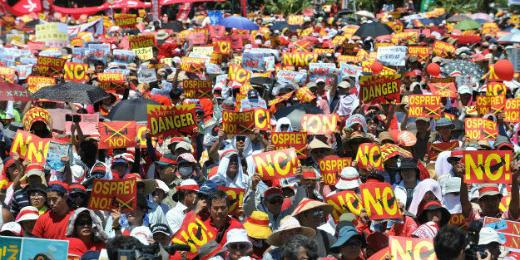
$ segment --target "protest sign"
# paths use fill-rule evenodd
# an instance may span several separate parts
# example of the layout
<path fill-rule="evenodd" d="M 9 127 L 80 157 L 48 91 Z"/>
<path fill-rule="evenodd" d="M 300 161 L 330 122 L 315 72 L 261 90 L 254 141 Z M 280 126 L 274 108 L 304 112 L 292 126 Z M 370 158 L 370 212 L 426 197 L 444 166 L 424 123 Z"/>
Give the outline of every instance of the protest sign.
<path fill-rule="evenodd" d="M 389 143 L 384 143 L 386 144 L 380 146 L 381 155 L 381 159 L 383 163 L 387 160 L 393 157 L 397 156 L 401 156 L 401 158 L 413 158 L 413 156 L 410 151 L 406 150 L 398 145 L 397 144 Z"/>
<path fill-rule="evenodd" d="M 184 96 L 187 98 L 193 98 L 197 99 L 204 98 L 212 98 L 212 94 L 213 84 L 211 80 L 186 79 L 182 81 L 182 85 Z"/>
<path fill-rule="evenodd" d="M 454 45 L 441 41 L 435 41 L 433 45 L 433 52 L 436 56 L 445 57 L 449 57 L 450 55 L 455 53 L 456 48 Z"/>
<path fill-rule="evenodd" d="M 381 161 L 381 153 L 380 146 L 376 144 L 370 143 L 364 143 L 359 146 L 356 156 L 355 162 L 357 162 L 357 166 L 361 169 L 376 169 L 381 170 L 383 169 L 383 165 Z"/>
<path fill-rule="evenodd" d="M 151 47 L 155 46 L 155 36 L 152 34 L 149 34 L 145 35 L 141 35 L 129 36 L 128 41 L 129 41 L 129 45 L 131 50 L 137 49 Z"/>
<path fill-rule="evenodd" d="M 178 135 L 192 135 L 194 130 L 197 126 L 195 120 L 195 106 L 192 104 L 182 104 L 184 105 L 170 106 L 148 105 L 147 104 L 148 125 L 147 125 L 150 130 L 152 136 L 158 136 L 169 135 L 173 136 Z"/>
<path fill-rule="evenodd" d="M 486 87 L 486 96 L 493 96 L 506 95 L 507 89 L 508 87 L 502 82 L 495 81 L 493 82 L 488 82 L 487 86 Z"/>
<path fill-rule="evenodd" d="M 49 143 L 48 150 L 46 157 L 46 168 L 62 172 L 65 166 L 64 162 L 60 159 L 66 156 L 72 159 L 72 144 L 52 139 Z"/>
<path fill-rule="evenodd" d="M 496 218 L 488 217 L 484 217 L 483 226 L 486 227 L 490 227 L 497 231 L 504 242 L 504 246 L 515 252 L 520 252 L 520 222 L 516 222 L 514 221 Z"/>
<path fill-rule="evenodd" d="M 181 60 L 181 70 L 188 72 L 197 73 L 202 73 L 205 67 L 206 59 L 202 58 L 188 57 L 182 57 Z"/>
<path fill-rule="evenodd" d="M 341 79 L 344 79 L 349 77 L 353 77 L 358 78 L 362 73 L 362 68 L 359 66 L 354 65 L 342 62 L 341 64 L 340 62 L 340 71 Z"/>
<path fill-rule="evenodd" d="M 432 95 L 409 95 L 409 100 L 408 117 L 422 117 L 438 119 L 441 117 L 441 97 Z"/>
<path fill-rule="evenodd" d="M 118 49 L 114 49 L 112 54 L 114 61 L 114 62 L 126 64 L 133 62 L 136 56 L 135 51 L 131 50 Z"/>
<path fill-rule="evenodd" d="M 123 87 L 124 87 L 125 79 L 122 73 L 98 73 L 97 76 L 97 80 L 99 81 L 100 85 L 99 85 L 102 89 L 107 90 L 112 90 L 119 89 Z"/>
<path fill-rule="evenodd" d="M 79 82 L 84 82 L 84 81 L 88 80 L 88 76 L 87 72 L 88 68 L 88 64 L 83 63 L 79 63 L 67 62 L 64 67 L 64 79 L 68 81 Z"/>
<path fill-rule="evenodd" d="M 239 82 L 237 83 L 243 84 L 251 79 L 251 72 L 247 70 L 240 65 L 234 64 L 230 64 L 228 74 L 228 79 L 232 81 Z"/>
<path fill-rule="evenodd" d="M 266 70 L 266 65 L 264 59 L 265 56 L 266 58 L 266 55 L 262 53 L 258 53 L 244 52 L 242 55 L 242 62 L 241 64 L 244 69 L 254 72 L 261 72 Z"/>
<path fill-rule="evenodd" d="M 41 68 L 38 70 L 34 67 L 33 70 L 38 72 L 39 75 L 44 76 L 51 76 L 58 75 L 62 73 L 63 73 L 64 65 L 66 61 L 65 59 L 52 57 L 40 56 L 39 56 L 37 60 L 37 63 L 35 67 L 39 68 Z"/>
<path fill-rule="evenodd" d="M 444 97 L 448 97 L 455 98 L 458 96 L 458 93 L 454 82 L 432 82 L 428 83 L 428 85 L 433 95 Z"/>
<path fill-rule="evenodd" d="M 291 149 L 278 150 L 256 154 L 253 155 L 253 159 L 255 163 L 256 167 L 256 172 L 261 176 L 262 180 L 270 180 L 281 179 L 291 177 L 295 175 L 297 168 L 300 164 L 299 160 L 297 158 L 296 152 L 294 148 L 289 148 Z"/>
<path fill-rule="evenodd" d="M 436 160 L 439 153 L 443 151 L 450 151 L 458 147 L 459 147 L 459 142 L 455 140 L 448 142 L 432 143 L 428 143 L 428 154 L 430 161 L 434 161 Z"/>
<path fill-rule="evenodd" d="M 513 99 L 507 99 L 506 101 L 504 115 L 504 120 L 505 122 L 516 123 L 520 122 L 520 98 L 515 98 Z"/>
<path fill-rule="evenodd" d="M 520 72 L 520 48 L 513 48 L 509 49 L 506 49 L 507 56 L 510 62 L 513 64 L 515 73 L 516 72 Z"/>
<path fill-rule="evenodd" d="M 5 81 L 9 82 L 14 83 L 14 81 L 16 73 L 15 69 L 7 67 L 1 66 L 0 67 L 0 77 L 4 79 Z"/>
<path fill-rule="evenodd" d="M 410 57 L 414 57 L 421 61 L 426 61 L 430 54 L 430 48 L 425 46 L 408 46 L 408 56 Z"/>
<path fill-rule="evenodd" d="M 337 75 L 339 74 L 339 71 L 334 63 L 325 63 L 319 62 L 321 63 L 310 63 L 309 66 L 309 80 L 314 82 L 319 79 L 321 79 L 325 80 L 326 84 L 332 84 L 336 83 L 337 79 Z"/>
<path fill-rule="evenodd" d="M 68 43 L 69 39 L 68 36 L 68 25 L 63 23 L 49 22 L 47 23 L 37 24 L 35 28 L 35 37 L 37 42 L 44 42 L 47 47 L 65 47 Z"/>
<path fill-rule="evenodd" d="M 86 136 L 91 136 L 98 137 L 99 135 L 98 126 L 99 118 L 99 114 L 95 113 L 96 114 L 77 114 L 79 115 L 81 120 L 80 119 L 79 125 L 82 130 L 83 134 Z M 69 121 L 65 121 L 65 132 L 67 135 L 71 135 L 70 129 L 73 122 Z"/>
<path fill-rule="evenodd" d="M 489 34 L 494 36 L 495 35 L 501 30 L 495 22 L 486 22 L 482 24 L 481 30 L 481 34 L 484 35 Z"/>
<path fill-rule="evenodd" d="M 325 135 L 334 133 L 337 129 L 338 117 L 336 114 L 329 114 L 325 115 L 321 114 L 305 114 L 301 119 L 302 132 L 305 132 L 309 135 Z"/>
<path fill-rule="evenodd" d="M 99 126 L 100 140 L 98 146 L 99 149 L 114 149 L 131 147 L 135 147 L 136 143 L 135 141 L 136 133 L 136 125 L 135 121 L 114 121 L 110 122 L 99 122 Z"/>
<path fill-rule="evenodd" d="M 493 121 L 482 118 L 467 118 L 464 120 L 465 138 L 472 140 L 495 140 L 498 133 L 497 123 Z"/>
<path fill-rule="evenodd" d="M 31 98 L 30 93 L 22 86 L 18 85 L 14 85 L 10 88 L 0 88 L 0 101 L 16 101 L 27 102 L 32 99 Z"/>
<path fill-rule="evenodd" d="M 19 80 L 23 80 L 27 78 L 28 76 L 32 74 L 32 69 L 33 65 L 31 64 L 25 65 L 19 64 L 21 65 L 16 65 L 16 70 L 18 73 L 18 78 Z"/>
<path fill-rule="evenodd" d="M 73 47 L 72 50 L 72 62 L 81 63 L 83 63 L 85 60 L 88 49 L 83 47 Z"/>
<path fill-rule="evenodd" d="M 151 47 L 146 47 L 144 48 L 139 48 L 133 49 L 134 52 L 137 57 L 142 61 L 147 61 L 152 59 L 153 57 L 153 48 Z"/>
<path fill-rule="evenodd" d="M 404 31 L 406 32 L 401 32 L 393 33 L 391 38 L 391 42 L 395 44 L 397 44 L 401 42 L 404 42 L 408 44 L 416 44 L 418 40 L 419 36 L 419 33 L 415 31 Z"/>
<path fill-rule="evenodd" d="M 172 239 L 172 243 L 176 244 L 185 245 L 189 246 L 190 248 L 188 255 L 191 253 L 196 254 L 199 250 L 199 248 L 213 240 L 214 240 L 217 234 L 217 230 L 213 228 L 206 226 L 202 220 L 191 210 L 184 218 L 181 228 L 177 232 Z M 187 257 L 191 260 L 193 258 Z"/>
<path fill-rule="evenodd" d="M 276 76 L 277 81 L 281 83 L 290 83 L 303 84 L 307 79 L 307 73 L 305 72 L 285 70 L 278 70 Z"/>
<path fill-rule="evenodd" d="M 465 183 L 503 183 L 507 184 L 511 183 L 511 169 L 510 167 L 512 159 L 512 151 L 498 150 L 486 151 L 480 150 L 478 151 L 464 151 L 465 172 L 464 177 Z"/>
<path fill-rule="evenodd" d="M 271 132 L 271 143 L 277 151 L 278 150 L 287 149 L 293 147 L 296 151 L 297 155 L 299 159 L 307 158 L 307 134 L 304 132 Z"/>
<path fill-rule="evenodd" d="M 86 50 L 85 55 L 88 59 L 89 64 L 93 64 L 96 61 L 100 61 L 104 63 L 105 64 L 107 64 L 108 58 L 110 55 L 110 51 L 111 49 L 109 44 L 88 44 L 88 50 Z"/>
<path fill-rule="evenodd" d="M 0 236 L 0 253 L 1 259 L 10 260 L 20 260 L 33 259 L 37 260 L 50 259 L 67 259 L 69 246 L 69 241 L 65 240 L 44 239 L 27 237 L 4 236 Z M 46 255 L 45 259 L 42 255 Z"/>
<path fill-rule="evenodd" d="M 269 111 L 265 109 L 261 109 L 257 108 L 257 109 L 240 112 L 236 112 L 227 110 L 222 111 L 222 126 L 223 130 L 226 134 L 235 135 L 247 135 L 252 133 L 255 128 L 261 130 L 269 130 L 270 124 L 270 115 Z"/>
<path fill-rule="evenodd" d="M 231 48 L 231 39 L 229 38 L 219 38 L 221 39 L 217 39 L 213 40 L 213 42 L 214 52 L 217 53 L 221 54 L 226 55 L 230 54 L 232 49 Z"/>
<path fill-rule="evenodd" d="M 302 15 L 298 15 L 290 14 L 292 15 L 288 15 L 288 17 L 287 24 L 292 25 L 303 25 L 304 21 L 304 16 Z"/>
<path fill-rule="evenodd" d="M 401 213 L 398 204 L 391 186 L 389 183 L 373 181 L 368 182 L 360 184 L 361 196 L 363 202 L 363 206 L 367 214 L 371 220 L 392 219 L 401 219 Z"/>
<path fill-rule="evenodd" d="M 153 68 L 142 68 L 138 73 L 138 82 L 141 83 L 151 83 L 157 81 L 157 77 L 156 70 Z"/>
<path fill-rule="evenodd" d="M 409 260 L 416 259 L 433 260 L 437 259 L 435 254 L 433 242 L 431 239 L 414 238 L 408 237 L 394 236 L 390 236 L 389 240 L 389 244 L 391 255 L 391 259 L 398 260 Z"/>
<path fill-rule="evenodd" d="M 50 77 L 36 76 L 29 76 L 27 79 L 27 89 L 30 93 L 34 93 L 41 89 L 42 88 L 55 85 L 57 83 L 56 82 L 55 78 Z"/>
<path fill-rule="evenodd" d="M 117 13 L 115 14 L 114 15 L 114 21 L 115 25 L 124 28 L 131 28 L 135 26 L 137 22 L 137 15 L 133 14 L 125 14 Z"/>
<path fill-rule="evenodd" d="M 120 209 L 124 212 L 135 210 L 137 205 L 137 178 L 129 178 L 131 179 L 119 180 L 115 180 L 95 179 L 93 183 L 92 190 L 88 203 L 88 208 L 95 210 L 103 210 L 110 211 L 113 209 Z"/>
<path fill-rule="evenodd" d="M 199 32 L 191 32 L 187 37 L 187 39 L 191 45 L 203 45 L 207 44 L 208 39 L 208 35 L 207 33 Z"/>
<path fill-rule="evenodd" d="M 284 52 L 282 55 L 282 65 L 285 66 L 305 67 L 309 65 L 312 62 L 316 62 L 318 56 L 311 52 L 307 52 L 295 51 L 293 52 Z"/>
<path fill-rule="evenodd" d="M 351 213 L 359 217 L 363 208 L 360 197 L 354 191 L 346 190 L 341 191 L 337 190 L 336 192 L 330 194 L 325 198 L 325 202 L 333 207 L 332 215 L 333 219 L 337 222 L 342 214 L 347 213 Z"/>
<path fill-rule="evenodd" d="M 389 46 L 385 47 L 379 47 L 377 50 L 377 60 L 381 62 L 386 66 L 404 66 L 407 55 L 407 47 L 405 46 Z"/>
<path fill-rule="evenodd" d="M 322 179 L 325 185 L 335 185 L 337 181 L 337 178 L 340 172 L 346 167 L 351 166 L 352 158 L 348 157 L 340 157 L 336 155 L 328 155 L 319 160 L 318 164 Z"/>
<path fill-rule="evenodd" d="M 320 48 L 314 48 L 313 51 L 314 54 L 319 55 L 329 54 L 333 55 L 335 51 L 334 49 L 326 48 L 328 49 Z"/>
<path fill-rule="evenodd" d="M 377 75 L 361 76 L 359 82 L 360 88 L 360 92 L 359 97 L 363 104 L 378 104 L 399 103 L 400 99 L 401 74 L 395 74 L 393 75 Z"/>
<path fill-rule="evenodd" d="M 193 47 L 191 53 L 190 51 L 190 55 L 192 54 L 203 55 L 208 57 L 212 57 L 211 56 L 214 51 L 214 50 L 213 46 L 195 46 L 197 47 Z"/>
<path fill-rule="evenodd" d="M 481 115 L 484 115 L 489 113 L 496 114 L 504 111 L 504 109 L 506 101 L 506 97 L 501 95 L 499 96 L 482 96 L 478 95 L 476 100 L 478 113 Z"/>
<path fill-rule="evenodd" d="M 308 87 L 302 87 L 294 91 L 294 95 L 300 102 L 305 103 L 309 103 L 313 100 L 317 98 L 316 97 Z"/>
<path fill-rule="evenodd" d="M 241 211 L 243 207 L 244 198 L 245 190 L 241 188 L 234 188 L 223 186 L 218 186 L 218 190 L 221 190 L 225 192 L 228 196 L 229 207 L 228 211 L 230 215 L 237 216 L 237 217 L 241 215 Z"/>
<path fill-rule="evenodd" d="M 20 157 L 20 158 L 28 161 L 42 163 L 43 165 L 46 161 L 46 157 L 48 150 L 49 146 L 50 138 L 41 138 L 26 131 L 18 130 L 16 134 L 12 143 L 11 149 L 11 153 L 16 152 Z"/>

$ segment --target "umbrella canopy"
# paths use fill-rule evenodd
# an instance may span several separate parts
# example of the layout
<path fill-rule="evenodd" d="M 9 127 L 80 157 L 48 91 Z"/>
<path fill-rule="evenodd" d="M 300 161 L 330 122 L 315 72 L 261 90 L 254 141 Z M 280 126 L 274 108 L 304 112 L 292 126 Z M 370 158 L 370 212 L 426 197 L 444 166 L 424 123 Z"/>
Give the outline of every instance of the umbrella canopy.
<path fill-rule="evenodd" d="M 136 99 L 129 99 L 123 100 L 116 104 L 111 110 L 108 116 L 109 119 L 113 121 L 128 121 L 147 122 L 147 104 L 159 105 L 154 101 L 143 98 L 138 98 Z"/>
<path fill-rule="evenodd" d="M 3 101 L 16 101 L 27 102 L 31 100 L 31 98 L 30 94 L 25 87 L 22 86 L 17 84 L 10 83 L 4 82 L 0 82 L 0 100 Z"/>
<path fill-rule="evenodd" d="M 470 17 L 465 15 L 457 14 L 452 16 L 448 19 L 446 20 L 449 22 L 459 22 L 464 20 L 471 19 Z"/>
<path fill-rule="evenodd" d="M 474 78 L 480 79 L 482 76 L 484 72 L 483 71 L 478 64 L 467 60 L 447 60 L 445 61 L 447 62 L 442 65 L 441 70 L 444 74 L 449 75 L 454 72 L 460 72 L 460 75 L 469 75 Z"/>
<path fill-rule="evenodd" d="M 366 23 L 361 25 L 355 33 L 354 35 L 356 35 L 362 37 L 362 38 L 369 37 L 375 38 L 379 36 L 392 34 L 394 32 L 393 31 L 388 25 L 377 22 L 369 22 L 371 23 Z"/>
<path fill-rule="evenodd" d="M 471 19 L 467 19 L 457 23 L 454 27 L 455 29 L 464 30 L 470 30 L 479 29 L 481 25 L 480 24 L 480 23 Z"/>
<path fill-rule="evenodd" d="M 301 129 L 301 118 L 306 114 L 322 114 L 323 112 L 322 110 L 310 104 L 298 104 L 292 106 L 280 108 L 274 115 L 275 119 L 279 119 L 283 117 L 287 117 L 290 121 L 294 131 L 297 131 Z"/>
<path fill-rule="evenodd" d="M 179 32 L 183 30 L 185 30 L 184 29 L 181 22 L 177 21 L 171 21 L 173 22 L 165 23 L 163 26 L 164 29 L 170 29 L 174 31 L 175 32 Z"/>
<path fill-rule="evenodd" d="M 33 98 L 47 99 L 52 100 L 73 103 L 89 104 L 93 104 L 111 96 L 100 88 L 92 85 L 70 82 L 65 83 L 61 83 L 53 86 L 45 87 L 32 94 Z"/>
<path fill-rule="evenodd" d="M 253 22 L 246 18 L 241 16 L 229 16 L 231 17 L 224 18 L 221 23 L 224 27 L 229 28 L 234 28 L 244 30 L 258 30 L 259 26 Z"/>
<path fill-rule="evenodd" d="M 287 28 L 291 31 L 295 31 L 302 26 L 296 25 L 290 25 L 285 21 L 277 21 L 273 23 L 273 24 L 270 28 L 271 31 L 275 31 L 276 30 L 281 31 L 286 28 Z"/>
<path fill-rule="evenodd" d="M 520 43 L 520 32 L 513 32 L 515 33 L 510 33 L 499 38 L 498 41 L 500 43 Z"/>

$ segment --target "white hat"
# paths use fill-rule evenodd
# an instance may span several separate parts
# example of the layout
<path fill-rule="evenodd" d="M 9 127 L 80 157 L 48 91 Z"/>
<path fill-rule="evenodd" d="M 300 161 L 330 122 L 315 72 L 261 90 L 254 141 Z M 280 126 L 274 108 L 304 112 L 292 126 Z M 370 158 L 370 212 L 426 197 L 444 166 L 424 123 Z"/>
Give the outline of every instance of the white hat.
<path fill-rule="evenodd" d="M 252 246 L 252 244 L 249 240 L 247 235 L 247 231 L 245 229 L 241 228 L 233 228 L 235 229 L 230 229 L 227 233 L 226 238 L 227 238 L 225 246 L 227 247 L 229 244 L 236 243 L 246 243 Z"/>
<path fill-rule="evenodd" d="M 168 194 L 170 190 L 166 183 L 164 181 L 157 179 L 155 179 L 156 185 L 156 189 L 160 189 L 164 191 L 167 195 Z"/>
<path fill-rule="evenodd" d="M 75 164 L 70 166 L 71 171 L 73 180 L 73 182 L 81 182 L 85 175 L 85 171 L 83 167 L 79 165 Z"/>
<path fill-rule="evenodd" d="M 153 238 L 153 235 L 149 228 L 145 226 L 139 226 L 135 228 L 130 232 L 130 236 L 132 236 L 139 240 L 143 245 L 149 245 L 149 243 L 148 241 Z"/>
<path fill-rule="evenodd" d="M 8 222 L 3 224 L 0 230 L 0 234 L 4 234 L 4 232 L 8 232 L 12 233 L 17 236 L 21 236 L 22 234 L 22 229 L 21 225 L 15 222 Z"/>
<path fill-rule="evenodd" d="M 504 244 L 504 240 L 500 238 L 500 237 L 497 231 L 490 227 L 484 227 L 480 230 L 479 235 L 479 240 L 478 245 L 486 245 L 492 243 L 492 242 L 496 242 L 500 244 Z"/>
<path fill-rule="evenodd" d="M 291 216 L 286 216 L 280 221 L 280 225 L 276 231 L 272 233 L 267 240 L 270 245 L 277 246 L 282 246 L 285 242 L 287 232 L 285 231 L 294 230 L 301 234 L 310 238 L 315 236 L 316 232 L 314 229 L 307 227 L 301 226 L 299 222 L 295 217 Z"/>
<path fill-rule="evenodd" d="M 339 179 L 335 186 L 337 189 L 344 190 L 348 190 L 356 188 L 358 188 L 360 184 L 359 174 L 357 170 L 355 168 L 351 167 L 345 167 L 341 172 L 339 176 Z"/>
<path fill-rule="evenodd" d="M 442 193 L 444 195 L 451 193 L 456 193 L 460 192 L 461 178 L 457 177 L 453 177 L 449 176 L 451 177 L 447 177 L 441 178 L 439 179 L 439 183 L 441 187 Z"/>
<path fill-rule="evenodd" d="M 462 85 L 458 87 L 458 90 L 459 94 L 472 94 L 473 92 L 473 90 L 467 85 Z"/>
<path fill-rule="evenodd" d="M 191 144 L 187 142 L 182 141 L 178 143 L 177 143 L 174 150 L 181 149 L 188 150 L 186 151 L 192 152 L 193 150 L 192 146 Z"/>
<path fill-rule="evenodd" d="M 34 221 L 38 219 L 39 217 L 39 212 L 37 208 L 32 206 L 27 206 L 22 208 L 16 217 L 16 222 L 19 223 L 23 221 Z"/>

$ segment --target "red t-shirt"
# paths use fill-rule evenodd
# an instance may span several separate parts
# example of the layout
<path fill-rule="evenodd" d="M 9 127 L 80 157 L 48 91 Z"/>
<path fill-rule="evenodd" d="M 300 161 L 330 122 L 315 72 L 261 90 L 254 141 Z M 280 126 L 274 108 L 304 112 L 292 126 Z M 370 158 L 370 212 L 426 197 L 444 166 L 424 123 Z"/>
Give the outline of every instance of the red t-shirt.
<path fill-rule="evenodd" d="M 66 239 L 66 233 L 69 219 L 73 212 L 72 210 L 63 217 L 61 218 L 56 217 L 53 213 L 49 210 L 38 218 L 36 222 L 32 231 L 33 235 L 37 237 L 48 239 L 58 239 L 62 240 Z"/>
<path fill-rule="evenodd" d="M 97 243 L 88 244 L 88 245 L 84 243 L 81 239 L 73 237 L 67 237 L 69 238 L 65 239 L 69 241 L 69 250 L 68 254 L 71 255 L 79 256 L 83 256 L 84 253 L 88 251 L 101 251 L 105 246 L 105 244 L 101 242 Z"/>
<path fill-rule="evenodd" d="M 227 232 L 230 230 L 235 228 L 239 228 L 243 229 L 243 227 L 242 223 L 235 219 L 228 216 L 228 220 L 229 224 L 228 228 L 225 230 L 221 240 L 219 244 L 222 246 L 225 245 L 225 244 L 227 240 Z M 216 227 L 212 225 L 211 220 L 211 218 L 208 218 L 204 223 L 206 227 L 210 227 L 209 228 L 214 234 L 218 234 L 218 230 L 219 231 Z"/>

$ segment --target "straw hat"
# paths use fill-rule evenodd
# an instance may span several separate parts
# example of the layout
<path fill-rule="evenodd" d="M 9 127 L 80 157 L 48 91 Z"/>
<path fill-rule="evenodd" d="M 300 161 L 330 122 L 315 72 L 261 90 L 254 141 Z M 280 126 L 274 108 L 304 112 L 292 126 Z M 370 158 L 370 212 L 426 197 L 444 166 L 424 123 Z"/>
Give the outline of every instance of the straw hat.
<path fill-rule="evenodd" d="M 321 209 L 324 211 L 325 215 L 329 214 L 332 210 L 332 206 L 323 202 L 307 198 L 304 198 L 296 207 L 291 215 L 295 217 L 302 213 L 315 209 Z"/>
<path fill-rule="evenodd" d="M 258 211 L 253 211 L 249 218 L 248 217 L 243 225 L 247 232 L 248 236 L 257 239 L 267 239 L 272 234 L 272 230 L 269 226 L 269 218 L 266 212 Z"/>
<path fill-rule="evenodd" d="M 275 232 L 271 234 L 267 240 L 267 242 L 271 245 L 280 247 L 284 244 L 287 239 L 288 231 L 294 231 L 298 233 L 296 234 L 301 234 L 310 238 L 314 237 L 316 233 L 313 229 L 306 227 L 301 226 L 299 222 L 295 217 L 291 216 L 285 216 L 281 221 L 279 228 Z"/>

